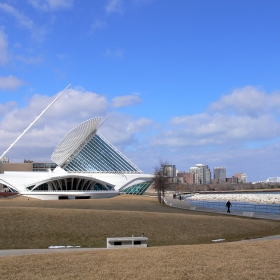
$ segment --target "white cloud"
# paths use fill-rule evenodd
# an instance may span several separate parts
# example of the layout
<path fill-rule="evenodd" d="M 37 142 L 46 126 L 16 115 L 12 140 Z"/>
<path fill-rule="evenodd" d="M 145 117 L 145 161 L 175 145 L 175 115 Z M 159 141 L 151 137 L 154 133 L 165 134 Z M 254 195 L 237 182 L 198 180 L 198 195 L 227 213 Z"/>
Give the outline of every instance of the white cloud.
<path fill-rule="evenodd" d="M 5 33 L 0 29 L 0 62 L 1 64 L 5 64 L 8 60 L 8 51 L 7 53 L 8 46 L 7 37 Z"/>
<path fill-rule="evenodd" d="M 117 13 L 122 14 L 123 12 L 123 1 L 121 0 L 109 0 L 106 6 L 105 7 L 106 10 L 108 14 L 115 13 Z"/>
<path fill-rule="evenodd" d="M 7 156 L 13 159 L 22 158 L 20 159 L 37 157 L 45 159 L 47 152 L 49 157 L 54 148 L 66 133 L 82 122 L 92 117 L 103 116 L 103 122 L 108 115 L 109 117 L 100 130 L 103 135 L 116 146 L 124 151 L 131 148 L 140 145 L 141 137 L 137 136 L 143 134 L 152 125 L 153 121 L 145 118 L 136 118 L 132 116 L 108 111 L 110 107 L 106 96 L 97 94 L 80 88 L 73 88 L 66 91 L 41 118 L 35 125 L 16 145 Z M 26 107 L 21 108 L 16 104 L 11 102 L 0 106 L 0 127 L 1 139 L 0 148 L 2 152 L 17 138 L 54 98 L 53 97 L 35 94 L 30 100 Z"/>
<path fill-rule="evenodd" d="M 17 104 L 15 102 L 11 101 L 5 104 L 0 104 L 0 117 L 2 117 L 10 111 L 14 109 L 15 107 L 16 109 Z"/>
<path fill-rule="evenodd" d="M 35 8 L 44 11 L 46 11 L 58 9 L 64 9 L 71 8 L 73 5 L 73 0 L 28 0 L 28 2 Z"/>
<path fill-rule="evenodd" d="M 0 3 L 0 9 L 1 9 L 9 15 L 13 17 L 16 21 L 19 26 L 20 27 L 26 29 L 30 31 L 32 35 L 32 37 L 35 41 L 40 42 L 44 41 L 45 36 L 48 31 L 46 27 L 40 27 L 35 24 L 31 19 L 17 9 L 10 5 L 4 3 Z"/>
<path fill-rule="evenodd" d="M 171 120 L 169 126 L 171 128 L 163 133 L 162 137 L 155 137 L 154 141 L 154 145 L 160 145 L 177 147 L 188 146 L 200 146 L 211 145 L 218 146 L 222 145 L 225 146 L 229 145 L 234 146 L 250 141 L 258 141 L 269 140 L 280 135 L 280 123 L 275 120 L 272 115 L 265 115 L 255 118 L 248 116 L 233 116 L 218 114 L 209 115 L 204 113 L 190 116 L 177 117 Z"/>
<path fill-rule="evenodd" d="M 133 106 L 141 102 L 142 101 L 140 97 L 137 95 L 123 95 L 125 96 L 120 96 L 113 98 L 112 102 L 112 106 L 115 108 L 118 108 L 128 106 Z"/>
<path fill-rule="evenodd" d="M 279 176 L 278 163 L 280 131 L 279 111 L 277 110 L 280 94 L 276 92 L 269 94 L 257 88 L 243 88 L 223 96 L 217 101 L 211 104 L 205 112 L 192 115 L 180 116 L 172 118 L 169 123 L 160 125 L 149 119 L 109 111 L 112 107 L 106 97 L 80 88 L 73 88 L 68 90 L 40 120 L 19 144 L 24 148 L 13 148 L 14 154 L 25 151 L 26 156 L 20 158 L 33 158 L 45 149 L 51 152 L 55 146 L 66 133 L 80 123 L 92 117 L 99 116 L 110 116 L 108 120 L 101 126 L 100 131 L 108 140 L 119 148 L 122 152 L 145 172 L 152 172 L 159 160 L 167 160 L 177 165 L 178 169 L 187 171 L 189 167 L 199 163 L 208 164 L 211 169 L 215 166 L 226 166 L 229 177 L 238 172 L 246 172 L 250 180 L 266 179 L 269 175 Z M 20 108 L 13 103 L 5 104 L 0 106 L 0 126 L 1 140 L 0 147 L 3 152 L 51 101 L 55 97 L 43 96 L 36 93 L 25 108 Z M 125 97 L 116 97 L 115 104 L 123 105 L 134 104 L 135 100 Z M 242 98 L 245 94 L 259 105 L 253 105 Z M 235 103 L 240 103 L 241 110 Z"/>
<path fill-rule="evenodd" d="M 6 77 L 0 76 L 0 89 L 3 90 L 15 90 L 24 83 L 23 82 L 23 81 L 11 75 L 10 75 Z"/>
<path fill-rule="evenodd" d="M 280 93 L 266 94 L 265 92 L 253 87 L 246 87 L 242 89 L 234 90 L 231 94 L 222 96 L 220 100 L 211 104 L 205 113 L 175 117 L 171 120 L 168 127 L 161 132 L 159 136 L 154 137 L 152 144 L 155 146 L 159 145 L 173 147 L 194 146 L 220 147 L 237 147 L 249 145 L 252 146 L 257 145 L 257 142 L 270 141 L 275 138 L 280 137 L 280 126 L 279 117 Z"/>
<path fill-rule="evenodd" d="M 88 119 L 94 116 L 101 116 L 106 114 L 109 104 L 105 96 L 103 95 L 99 95 L 93 92 L 86 91 L 82 88 L 73 88 L 67 90 L 53 105 L 48 111 L 45 118 L 44 116 L 42 120 L 46 119 L 49 124 L 55 124 L 56 121 L 64 120 L 67 119 L 67 123 L 79 123 L 80 121 Z M 31 111 L 39 113 L 55 98 L 53 97 L 36 94 L 30 100 L 28 108 L 26 108 L 27 111 L 31 110 Z"/>
<path fill-rule="evenodd" d="M 280 93 L 267 94 L 262 90 L 258 88 L 252 86 L 248 86 L 240 89 L 235 89 L 232 93 L 227 95 L 223 95 L 219 101 L 211 103 L 208 110 L 215 111 L 228 112 L 240 115 L 246 115 L 255 116 L 260 115 L 266 112 L 270 112 L 270 110 L 274 110 L 276 109 L 279 113 L 280 103 Z"/>
<path fill-rule="evenodd" d="M 0 9 L 1 9 L 16 19 L 20 26 L 22 27 L 30 30 L 33 29 L 34 25 L 33 21 L 28 18 L 28 17 L 21 13 L 16 9 L 10 5 L 4 3 L 0 3 Z"/>
<path fill-rule="evenodd" d="M 101 125 L 100 131 L 107 139 L 115 145 L 122 149 L 128 149 L 132 146 L 136 147 L 139 143 L 140 139 L 138 134 L 145 133 L 148 129 L 153 123 L 153 121 L 149 119 L 145 118 L 140 118 L 138 119 L 133 116 L 114 112 L 110 114 L 108 119 L 102 127 Z"/>
<path fill-rule="evenodd" d="M 20 140 L 11 153 L 11 155 L 16 156 L 16 152 L 25 153 L 24 158 L 31 158 L 26 153 L 28 152 L 33 155 L 34 151 L 37 151 L 39 157 L 45 148 L 50 153 L 65 134 L 81 122 L 93 117 L 106 115 L 109 104 L 105 96 L 101 95 L 81 89 L 68 89 L 42 117 L 28 133 Z M 0 106 L 0 126 L 1 140 L 0 147 L 3 152 L 11 144 L 46 107 L 55 97 L 45 96 L 35 94 L 30 100 L 27 106 L 22 108 L 11 102 Z M 19 147 L 25 147 L 20 149 Z"/>
<path fill-rule="evenodd" d="M 80 89 L 68 89 L 47 112 L 38 123 L 39 128 L 46 125 L 54 125 L 54 130 L 57 130 L 57 123 L 65 122 L 67 127 L 73 128 L 73 125 L 89 118 L 106 114 L 107 109 L 109 105 L 105 96 Z M 27 106 L 23 108 L 15 108 L 5 115 L 0 124 L 0 129 L 11 131 L 11 130 L 19 132 L 26 128 L 35 118 L 37 116 L 41 113 L 54 98 L 53 96 L 43 96 L 36 93 L 30 100 Z"/>

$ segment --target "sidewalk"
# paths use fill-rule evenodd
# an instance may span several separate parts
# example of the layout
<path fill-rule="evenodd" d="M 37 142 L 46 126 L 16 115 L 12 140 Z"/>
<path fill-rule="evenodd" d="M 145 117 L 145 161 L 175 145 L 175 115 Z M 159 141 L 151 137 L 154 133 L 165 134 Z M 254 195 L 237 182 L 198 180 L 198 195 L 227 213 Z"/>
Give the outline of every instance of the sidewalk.
<path fill-rule="evenodd" d="M 173 195 L 166 195 L 164 199 L 166 204 L 172 207 L 184 209 L 188 210 L 204 212 L 221 214 L 225 215 L 238 216 L 255 218 L 264 219 L 276 220 L 280 220 L 280 215 L 266 214 L 259 213 L 255 212 L 247 212 L 231 211 L 231 213 L 227 213 L 225 207 L 225 211 L 221 211 L 221 209 L 205 208 L 196 206 L 189 203 L 183 200 L 180 201 L 179 199 L 173 199 Z"/>
<path fill-rule="evenodd" d="M 0 250 L 0 258 L 3 257 L 9 256 L 24 255 L 38 254 L 55 253 L 60 253 L 65 252 L 63 253 L 76 252 L 88 251 L 99 250 L 109 250 L 106 248 L 64 248 L 66 249 L 63 248 L 59 249 L 14 249 Z"/>

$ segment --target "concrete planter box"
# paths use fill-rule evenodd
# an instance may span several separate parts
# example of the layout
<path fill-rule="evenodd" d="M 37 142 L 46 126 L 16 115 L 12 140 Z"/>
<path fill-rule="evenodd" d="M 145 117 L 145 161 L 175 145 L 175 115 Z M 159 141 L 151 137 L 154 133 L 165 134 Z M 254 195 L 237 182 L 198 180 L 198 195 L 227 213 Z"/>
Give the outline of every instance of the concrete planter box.
<path fill-rule="evenodd" d="M 148 245 L 148 238 L 146 237 L 117 237 L 115 238 L 107 238 L 107 248 L 122 248 L 143 247 L 147 247 Z"/>

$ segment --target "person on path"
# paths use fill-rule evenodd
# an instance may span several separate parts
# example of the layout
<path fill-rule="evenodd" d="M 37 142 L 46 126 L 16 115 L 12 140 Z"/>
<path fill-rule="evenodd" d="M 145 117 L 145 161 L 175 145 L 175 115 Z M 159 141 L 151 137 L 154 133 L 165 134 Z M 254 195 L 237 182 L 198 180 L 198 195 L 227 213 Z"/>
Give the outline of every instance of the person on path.
<path fill-rule="evenodd" d="M 232 205 L 229 199 L 226 204 L 227 209 L 228 207 L 227 213 L 230 213 L 230 208 Z"/>

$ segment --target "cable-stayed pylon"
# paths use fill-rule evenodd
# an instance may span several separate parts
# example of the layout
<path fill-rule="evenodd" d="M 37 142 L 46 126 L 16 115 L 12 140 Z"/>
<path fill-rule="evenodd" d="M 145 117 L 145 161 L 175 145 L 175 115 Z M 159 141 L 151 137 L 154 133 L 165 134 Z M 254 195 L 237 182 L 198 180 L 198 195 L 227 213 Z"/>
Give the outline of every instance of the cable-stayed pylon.
<path fill-rule="evenodd" d="M 13 146 L 25 135 L 28 131 L 42 116 L 62 95 L 69 87 L 72 84 L 69 84 L 64 90 L 60 92 L 57 96 L 42 112 L 39 116 L 35 118 L 35 119 L 23 132 L 9 147 L 0 157 L 1 160 L 5 155 L 6 155 L 8 151 L 10 151 Z"/>

